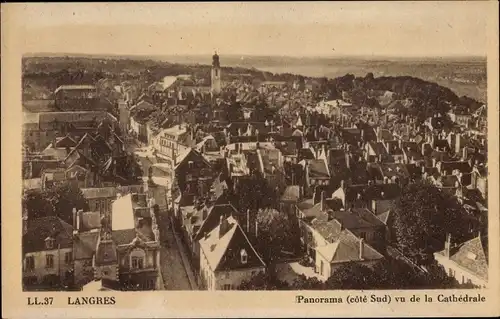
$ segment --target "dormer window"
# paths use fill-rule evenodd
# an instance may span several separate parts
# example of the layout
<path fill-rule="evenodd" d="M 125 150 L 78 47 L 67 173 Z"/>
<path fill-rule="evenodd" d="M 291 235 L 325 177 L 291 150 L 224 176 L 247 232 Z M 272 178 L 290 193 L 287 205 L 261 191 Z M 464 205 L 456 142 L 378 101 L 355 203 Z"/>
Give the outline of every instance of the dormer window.
<path fill-rule="evenodd" d="M 189 169 L 193 169 L 194 167 L 194 162 L 192 161 L 188 161 L 188 165 Z"/>
<path fill-rule="evenodd" d="M 248 255 L 245 249 L 243 249 L 240 251 L 241 263 L 243 264 L 247 264 L 248 260 Z"/>
<path fill-rule="evenodd" d="M 49 249 L 53 249 L 54 245 L 54 239 L 50 237 L 49 237 L 45 239 L 45 243 L 46 249 L 51 250 Z"/>

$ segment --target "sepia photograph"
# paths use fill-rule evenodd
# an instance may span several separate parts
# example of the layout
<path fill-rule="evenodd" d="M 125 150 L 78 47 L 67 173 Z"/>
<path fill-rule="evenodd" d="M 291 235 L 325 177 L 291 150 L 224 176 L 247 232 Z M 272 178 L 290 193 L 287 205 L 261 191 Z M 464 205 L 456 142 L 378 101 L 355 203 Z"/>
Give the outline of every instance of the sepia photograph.
<path fill-rule="evenodd" d="M 49 305 L 45 292 L 69 292 L 67 305 L 116 303 L 113 296 L 93 301 L 87 297 L 135 292 L 202 291 L 301 291 L 289 300 L 293 303 L 346 303 L 345 295 L 307 295 L 307 291 L 451 290 L 438 296 L 438 303 L 485 303 L 484 291 L 498 282 L 488 270 L 498 255 L 498 211 L 489 217 L 488 116 L 498 111 L 498 105 L 490 106 L 488 53 L 494 40 L 488 32 L 491 6 L 487 1 L 459 2 L 352 2 L 114 3 L 60 3 L 2 5 L 2 9 L 16 8 L 22 31 L 22 51 L 18 62 L 21 121 L 9 125 L 21 127 L 21 147 L 10 149 L 20 153 L 20 206 L 11 210 L 8 218 L 20 220 L 12 230 L 20 244 L 8 246 L 22 256 L 16 281 L 28 298 L 27 305 Z M 383 293 L 370 302 L 386 303 Z M 494 253 L 489 247 L 490 236 L 495 248 Z"/>

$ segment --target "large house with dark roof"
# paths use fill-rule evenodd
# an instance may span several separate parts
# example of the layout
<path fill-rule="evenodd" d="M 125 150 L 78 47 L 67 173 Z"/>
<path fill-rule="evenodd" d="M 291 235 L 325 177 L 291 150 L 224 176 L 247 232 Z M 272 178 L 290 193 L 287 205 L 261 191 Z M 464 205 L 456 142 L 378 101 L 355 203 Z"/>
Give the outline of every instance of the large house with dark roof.
<path fill-rule="evenodd" d="M 371 214 L 371 218 L 367 218 L 354 211 L 338 211 L 328 210 L 313 220 L 310 224 L 306 223 L 302 223 L 302 240 L 303 244 L 306 248 L 307 254 L 312 260 L 315 266 L 315 271 L 320 279 L 327 280 L 335 271 L 340 266 L 348 262 L 357 262 L 371 267 L 385 257 L 369 244 L 367 238 L 375 239 L 367 236 L 372 236 L 373 229 L 379 229 L 382 231 L 381 236 L 383 236 L 383 227 L 381 222 L 368 211 L 367 214 Z M 380 234 L 376 231 L 374 234 Z"/>
<path fill-rule="evenodd" d="M 73 230 L 72 226 L 59 218 L 54 216 L 49 216 L 29 221 L 27 230 L 22 239 L 23 257 L 23 279 L 24 289 L 29 289 L 36 286 L 51 287 L 55 287 L 61 284 L 67 284 L 71 283 L 73 276 L 73 256 L 72 234 Z"/>
<path fill-rule="evenodd" d="M 204 287 L 208 290 L 236 290 L 242 282 L 251 278 L 259 273 L 265 272 L 265 263 L 253 247 L 239 223 L 232 217 L 225 218 L 221 216 L 219 224 L 211 231 L 203 235 L 199 242 L 200 248 L 200 276 Z"/>

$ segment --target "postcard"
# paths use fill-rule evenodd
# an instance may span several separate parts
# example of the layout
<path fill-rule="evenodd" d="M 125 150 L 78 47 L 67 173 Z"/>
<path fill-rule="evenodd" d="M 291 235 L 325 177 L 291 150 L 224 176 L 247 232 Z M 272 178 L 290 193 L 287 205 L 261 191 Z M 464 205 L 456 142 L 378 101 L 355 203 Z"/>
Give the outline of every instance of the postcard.
<path fill-rule="evenodd" d="M 488 316 L 499 315 L 498 113 L 498 3 L 493 1 L 399 2 L 308 2 L 44 3 L 2 4 L 2 299 L 5 318 L 78 318 L 193 317 Z"/>

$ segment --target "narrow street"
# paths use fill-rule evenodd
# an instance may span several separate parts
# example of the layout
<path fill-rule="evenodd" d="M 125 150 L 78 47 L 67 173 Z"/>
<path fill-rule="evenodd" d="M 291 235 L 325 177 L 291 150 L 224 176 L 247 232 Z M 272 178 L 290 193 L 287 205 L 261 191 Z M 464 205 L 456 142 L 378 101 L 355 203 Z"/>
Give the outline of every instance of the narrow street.
<path fill-rule="evenodd" d="M 187 253 L 184 248 L 176 237 L 173 231 L 170 220 L 166 213 L 167 201 L 169 199 L 167 195 L 170 183 L 170 179 L 163 177 L 158 177 L 152 176 L 153 180 L 158 186 L 148 187 L 148 168 L 157 162 L 150 150 L 143 147 L 139 148 L 134 145 L 129 145 L 129 150 L 136 155 L 143 170 L 143 181 L 145 190 L 151 190 L 155 199 L 155 203 L 159 205 L 161 212 L 158 220 L 158 224 L 160 231 L 160 264 L 161 276 L 166 290 L 197 290 L 196 282 L 193 280 L 194 276 L 192 269 L 187 260 Z"/>

